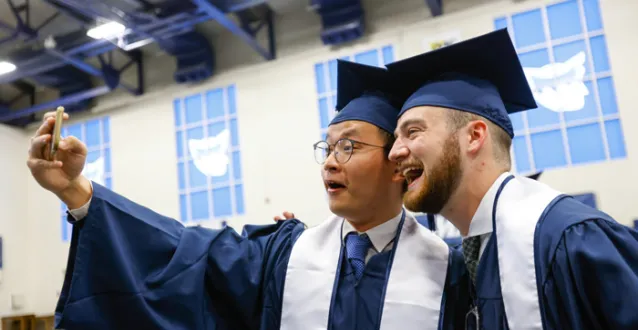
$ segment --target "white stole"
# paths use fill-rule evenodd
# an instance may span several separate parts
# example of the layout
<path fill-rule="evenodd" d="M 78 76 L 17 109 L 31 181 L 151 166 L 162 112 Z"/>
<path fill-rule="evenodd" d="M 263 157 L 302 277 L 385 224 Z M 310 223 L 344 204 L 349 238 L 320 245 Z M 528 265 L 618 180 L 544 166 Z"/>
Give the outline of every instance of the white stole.
<path fill-rule="evenodd" d="M 426 228 L 420 225 L 412 215 L 406 212 L 404 224 L 398 242 L 394 247 L 395 255 L 387 285 L 380 330 L 397 330 L 438 329 L 441 305 L 448 265 L 449 249 L 446 243 Z M 334 288 L 341 249 L 341 227 L 343 219 L 335 216 L 302 233 L 293 247 L 287 270 L 284 288 L 281 323 L 281 330 L 324 330 L 328 328 L 330 307 Z"/>
<path fill-rule="evenodd" d="M 500 282 L 505 311 L 510 329 L 524 330 L 533 329 L 542 329 L 542 318 L 540 310 L 537 287 L 534 248 L 534 241 L 536 226 L 542 214 L 550 203 L 561 193 L 551 188 L 546 185 L 525 177 L 516 176 L 506 184 L 497 200 L 496 217 L 495 221 L 497 241 L 498 259 L 500 274 Z"/>

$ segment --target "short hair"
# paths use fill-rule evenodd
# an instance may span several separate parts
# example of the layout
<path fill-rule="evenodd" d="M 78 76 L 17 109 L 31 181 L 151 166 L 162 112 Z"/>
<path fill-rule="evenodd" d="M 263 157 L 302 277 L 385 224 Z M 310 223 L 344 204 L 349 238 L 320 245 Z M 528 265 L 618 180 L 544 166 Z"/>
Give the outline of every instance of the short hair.
<path fill-rule="evenodd" d="M 384 149 L 385 155 L 387 158 L 389 155 L 389 153 L 393 145 L 396 140 L 395 136 L 391 133 L 390 133 L 383 129 L 379 128 L 379 131 L 381 135 L 383 142 Z"/>
<path fill-rule="evenodd" d="M 450 109 L 448 112 L 448 123 L 454 131 L 456 131 L 465 126 L 471 121 L 480 120 L 486 122 L 494 143 L 494 156 L 497 162 L 503 165 L 508 171 L 511 167 L 511 158 L 510 151 L 512 143 L 512 138 L 502 128 L 491 121 L 481 116 L 468 112 Z"/>

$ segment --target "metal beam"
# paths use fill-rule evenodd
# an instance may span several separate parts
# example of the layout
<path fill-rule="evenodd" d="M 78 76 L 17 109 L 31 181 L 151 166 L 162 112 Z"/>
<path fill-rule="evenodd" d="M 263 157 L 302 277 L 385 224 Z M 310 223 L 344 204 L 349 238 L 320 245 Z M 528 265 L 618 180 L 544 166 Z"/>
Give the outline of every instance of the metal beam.
<path fill-rule="evenodd" d="M 430 9 L 431 13 L 433 17 L 439 16 L 443 14 L 443 11 L 442 0 L 426 0 L 426 3 Z"/>
<path fill-rule="evenodd" d="M 87 18 L 71 9 L 64 6 L 52 0 L 42 0 L 46 3 L 55 9 L 56 13 L 61 13 L 67 17 L 72 19 L 78 23 L 81 26 L 85 28 L 93 21 L 88 19 Z"/>
<path fill-rule="evenodd" d="M 133 87 L 123 82 L 119 81 L 119 76 L 120 72 L 106 65 L 101 69 L 96 68 L 89 64 L 81 60 L 64 54 L 54 49 L 48 49 L 47 51 L 53 55 L 61 59 L 79 69 L 93 76 L 100 77 L 106 81 L 110 81 L 117 78 L 117 85 L 121 87 L 135 95 L 140 95 L 141 93 L 137 92 L 143 88 L 139 85 L 138 88 Z M 137 65 L 141 65 L 141 60 L 139 60 Z M 112 86 L 113 88 L 116 86 Z"/>
<path fill-rule="evenodd" d="M 107 94 L 112 90 L 107 86 L 101 86 L 85 91 L 65 96 L 56 100 L 36 105 L 32 107 L 11 112 L 0 115 L 0 122 L 6 122 L 32 114 L 46 110 L 55 108 L 58 106 L 63 106 L 79 102 L 88 99 Z"/>
<path fill-rule="evenodd" d="M 31 105 L 35 104 L 35 86 L 32 85 L 24 81 L 20 80 L 11 83 L 12 86 L 20 91 L 21 92 L 7 103 L 10 105 L 12 105 L 20 99 L 25 96 L 29 96 L 30 102 Z"/>
<path fill-rule="evenodd" d="M 56 57 L 81 70 L 91 75 L 98 77 L 102 77 L 102 72 L 98 69 L 80 59 L 77 59 L 71 56 L 66 55 L 59 51 L 55 49 L 47 49 L 47 52 Z"/>
<path fill-rule="evenodd" d="M 132 30 L 136 33 L 151 39 L 156 40 L 158 37 L 147 33 L 146 31 L 142 30 L 129 18 L 129 14 L 121 12 L 117 15 L 112 8 L 100 1 L 96 2 L 96 1 L 87 4 L 85 0 L 55 0 L 58 2 L 88 17 L 90 17 L 96 20 L 100 19 L 107 19 L 124 25 L 127 29 Z"/>
<path fill-rule="evenodd" d="M 263 4 L 267 3 L 267 1 L 265 0 L 253 0 L 251 1 L 245 1 L 237 3 L 233 3 L 229 4 L 223 8 L 224 11 L 228 13 L 232 13 L 237 12 L 257 6 Z"/>
<path fill-rule="evenodd" d="M 13 13 L 16 20 L 17 24 L 18 27 L 23 26 L 25 25 L 23 20 L 21 16 L 20 17 L 20 12 L 25 10 L 26 8 L 28 11 L 28 4 L 24 4 L 23 6 L 16 6 L 13 2 L 13 0 L 7 0 L 7 4 L 9 5 L 9 8 L 12 12 Z"/>
<path fill-rule="evenodd" d="M 35 92 L 35 87 L 32 85 L 24 81 L 15 81 L 11 83 L 16 89 L 25 94 L 34 94 Z"/>
<path fill-rule="evenodd" d="M 1 21 L 0 22 L 0 28 L 8 31 L 13 31 L 16 29 L 10 25 Z"/>
<path fill-rule="evenodd" d="M 35 31 L 38 32 L 43 28 L 49 24 L 57 18 L 60 14 L 60 12 L 55 12 L 54 14 L 50 16 L 44 21 L 36 27 L 35 26 Z"/>
<path fill-rule="evenodd" d="M 130 4 L 131 5 L 137 5 L 142 6 L 144 10 L 151 8 L 154 6 L 145 0 L 124 0 L 124 2 L 126 2 Z"/>
<path fill-rule="evenodd" d="M 196 9 L 191 8 L 169 16 L 151 20 L 147 23 L 142 23 L 129 13 L 121 13 L 112 11 L 102 5 L 92 6 L 93 1 L 87 3 L 76 0 L 43 0 L 59 8 L 69 12 L 59 11 L 75 18 L 80 24 L 86 27 L 90 17 L 96 18 L 100 17 L 117 20 L 125 24 L 128 28 L 123 37 L 116 40 L 92 40 L 81 44 L 73 43 L 57 45 L 24 60 L 14 59 L 18 68 L 15 72 L 0 76 L 0 83 L 9 83 L 23 78 L 35 76 L 70 64 L 77 68 L 94 76 L 99 76 L 109 81 L 107 85 L 68 95 L 52 101 L 8 113 L 0 113 L 0 122 L 10 122 L 18 118 L 27 117 L 41 111 L 54 108 L 60 105 L 69 105 L 109 93 L 115 87 L 124 89 L 136 95 L 144 92 L 144 82 L 142 68 L 142 59 L 140 54 L 133 54 L 132 61 L 137 67 L 137 86 L 132 87 L 119 81 L 119 75 L 133 64 L 128 64 L 117 71 L 109 65 L 97 68 L 85 63 L 86 59 L 123 47 L 122 40 L 128 43 L 148 39 L 158 41 L 191 31 L 197 24 L 213 19 L 239 37 L 267 60 L 275 59 L 275 44 L 272 11 L 258 21 L 244 18 L 241 23 L 256 24 L 267 28 L 268 43 L 264 46 L 260 45 L 255 36 L 258 29 L 244 28 L 225 15 L 232 13 L 240 13 L 254 6 L 264 4 L 267 0 L 240 0 L 226 1 L 225 5 L 217 7 L 208 0 L 190 0 L 196 5 Z M 14 28 L 6 24 L 0 24 L 0 29 L 6 29 L 12 32 L 22 27 L 34 32 L 37 39 L 37 29 L 57 18 L 57 14 L 46 19 L 44 24 L 35 29 L 28 26 L 28 19 Z M 28 39 L 28 30 L 22 35 Z M 59 4 L 74 5 L 70 8 Z M 16 12 L 23 9 L 15 7 Z"/>
<path fill-rule="evenodd" d="M 18 38 L 19 36 L 19 32 L 18 30 L 14 30 L 10 35 L 4 38 L 0 39 L 0 44 L 4 44 L 5 43 L 10 42 Z"/>
<path fill-rule="evenodd" d="M 228 30 L 237 36 L 267 60 L 271 60 L 274 59 L 274 53 L 273 49 L 268 50 L 261 46 L 253 35 L 235 23 L 222 11 L 207 0 L 190 0 L 195 4 L 212 18 Z"/>
<path fill-rule="evenodd" d="M 11 33 L 11 35 L 0 40 L 0 44 L 2 44 L 13 41 L 21 37 L 25 40 L 34 40 L 38 35 L 36 29 L 34 29 L 29 25 L 30 21 L 30 7 L 28 1 L 21 5 L 15 5 L 13 0 L 7 0 L 7 4 L 16 21 L 16 26 L 14 27 L 4 22 L 0 22 L 0 28 L 5 30 Z M 20 14 L 23 12 L 26 12 L 24 20 Z"/>
<path fill-rule="evenodd" d="M 273 11 L 269 8 L 266 19 L 268 37 L 269 45 L 270 50 L 273 58 L 276 58 L 276 43 L 274 27 L 274 18 Z"/>
<path fill-rule="evenodd" d="M 44 52 L 31 58 L 13 63 L 17 66 L 17 70 L 11 73 L 0 75 L 0 83 L 5 83 L 29 77 L 58 68 L 62 67 L 67 64 L 65 61 L 54 59 L 48 52 Z M 148 24 L 140 25 L 138 29 L 151 33 L 161 35 L 164 39 L 184 31 L 185 27 L 192 26 L 210 19 L 207 14 L 201 13 L 197 14 L 179 13 L 174 15 Z M 83 54 L 93 56 L 110 51 L 118 47 L 117 45 L 108 40 L 93 40 L 77 46 L 69 46 L 59 45 L 58 48 L 67 56 L 74 56 Z M 130 30 L 125 32 L 125 36 L 130 36 L 134 41 L 136 37 L 142 39 L 135 31 Z"/>
<path fill-rule="evenodd" d="M 136 95 L 140 95 L 144 93 L 145 89 L 144 71 L 143 62 L 143 57 L 141 51 L 137 50 L 131 53 L 132 56 L 132 60 L 136 62 L 137 66 L 137 72 L 138 78 L 137 80 L 138 86 L 137 90 L 133 92 L 135 96 Z M 122 72 L 126 70 L 126 66 L 119 71 Z"/>
<path fill-rule="evenodd" d="M 107 65 L 101 70 L 93 67 L 77 59 L 65 57 L 65 61 L 73 61 L 75 66 L 90 74 L 101 76 L 107 83 L 106 85 L 65 96 L 53 101 L 42 104 L 34 105 L 32 100 L 32 107 L 15 111 L 8 113 L 0 113 L 0 122 L 8 122 L 20 118 L 45 110 L 76 103 L 85 100 L 109 93 L 115 88 L 121 88 L 129 92 L 134 95 L 140 95 L 144 92 L 143 59 L 141 51 L 136 51 L 129 53 L 131 61 L 118 70 L 116 70 L 109 65 Z M 134 64 L 136 65 L 137 81 L 137 87 L 133 87 L 128 84 L 122 82 L 119 78 L 120 74 Z M 55 49 L 49 51 L 57 52 Z M 63 55 L 58 52 L 57 55 Z"/>

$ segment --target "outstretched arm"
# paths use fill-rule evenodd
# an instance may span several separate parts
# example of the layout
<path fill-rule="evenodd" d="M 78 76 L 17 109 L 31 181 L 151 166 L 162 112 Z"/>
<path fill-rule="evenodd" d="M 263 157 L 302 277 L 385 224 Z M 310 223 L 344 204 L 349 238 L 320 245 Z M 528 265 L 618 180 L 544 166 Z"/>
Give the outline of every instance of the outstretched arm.
<path fill-rule="evenodd" d="M 270 265 L 278 260 L 291 244 L 292 237 L 304 227 L 297 219 L 267 226 L 249 226 L 241 236 L 231 228 L 212 230 L 199 227 L 185 227 L 177 221 L 160 215 L 94 183 L 94 190 L 87 216 L 74 227 L 66 278 L 56 311 L 56 327 L 68 328 L 115 329 L 165 328 L 176 329 L 207 329 L 216 326 L 235 329 L 255 328 L 259 321 L 262 285 Z"/>

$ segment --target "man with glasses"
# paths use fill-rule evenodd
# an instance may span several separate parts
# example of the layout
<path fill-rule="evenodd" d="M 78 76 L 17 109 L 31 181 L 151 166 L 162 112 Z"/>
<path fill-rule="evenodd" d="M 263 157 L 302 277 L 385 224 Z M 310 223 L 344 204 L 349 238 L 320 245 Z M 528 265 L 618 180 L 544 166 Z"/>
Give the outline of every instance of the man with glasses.
<path fill-rule="evenodd" d="M 287 275 L 286 282 L 305 283 L 311 276 L 316 283 L 295 286 L 291 291 L 289 304 L 309 304 L 307 313 L 297 313 L 289 316 L 295 325 L 294 329 L 310 328 L 325 324 L 323 320 L 329 319 L 332 326 L 341 329 L 413 329 L 436 328 L 439 323 L 446 329 L 458 329 L 467 310 L 466 278 L 460 253 L 447 247 L 444 241 L 419 224 L 414 217 L 403 209 L 402 197 L 405 187 L 405 179 L 398 171 L 396 163 L 388 160 L 388 154 L 394 140 L 398 107 L 391 90 L 392 84 L 384 69 L 338 60 L 338 77 L 337 114 L 329 125 L 326 140 L 314 144 L 316 161 L 323 166 L 322 175 L 329 199 L 329 207 L 334 216 L 303 234 L 295 244 L 288 267 L 297 271 Z M 307 320 L 322 320 L 319 324 Z M 358 306 L 352 311 L 348 306 Z M 287 303 L 284 298 L 284 312 Z"/>
<path fill-rule="evenodd" d="M 246 226 L 241 236 L 231 228 L 214 230 L 198 227 L 185 227 L 177 221 L 160 215 L 84 178 L 81 174 L 87 154 L 86 146 L 74 137 L 66 137 L 60 144 L 55 161 L 46 158 L 54 122 L 52 114 L 47 114 L 31 143 L 28 165 L 37 183 L 57 195 L 70 209 L 69 221 L 74 224 L 66 275 L 56 310 L 56 328 L 77 329 L 334 329 L 458 329 L 469 304 L 466 287 L 469 279 L 460 253 L 449 249 L 441 239 L 416 223 L 413 217 L 402 209 L 403 178 L 395 164 L 387 159 L 398 110 L 383 93 L 387 75 L 386 70 L 339 61 L 339 113 L 331 123 L 327 140 L 315 145 L 332 211 L 338 215 L 311 229 L 296 219 L 263 226 Z"/>
<path fill-rule="evenodd" d="M 474 286 L 474 308 L 468 315 L 468 327 L 484 329 L 638 329 L 637 297 L 638 293 L 638 233 L 614 220 L 608 215 L 590 207 L 535 180 L 510 174 L 510 149 L 514 133 L 508 114 L 535 108 L 536 104 L 507 30 L 501 30 L 388 65 L 388 71 L 401 77 L 407 98 L 400 111 L 396 133 L 397 138 L 389 157 L 398 163 L 409 184 L 404 200 L 408 209 L 421 212 L 441 214 L 459 229 L 463 237 L 462 248 Z"/>

